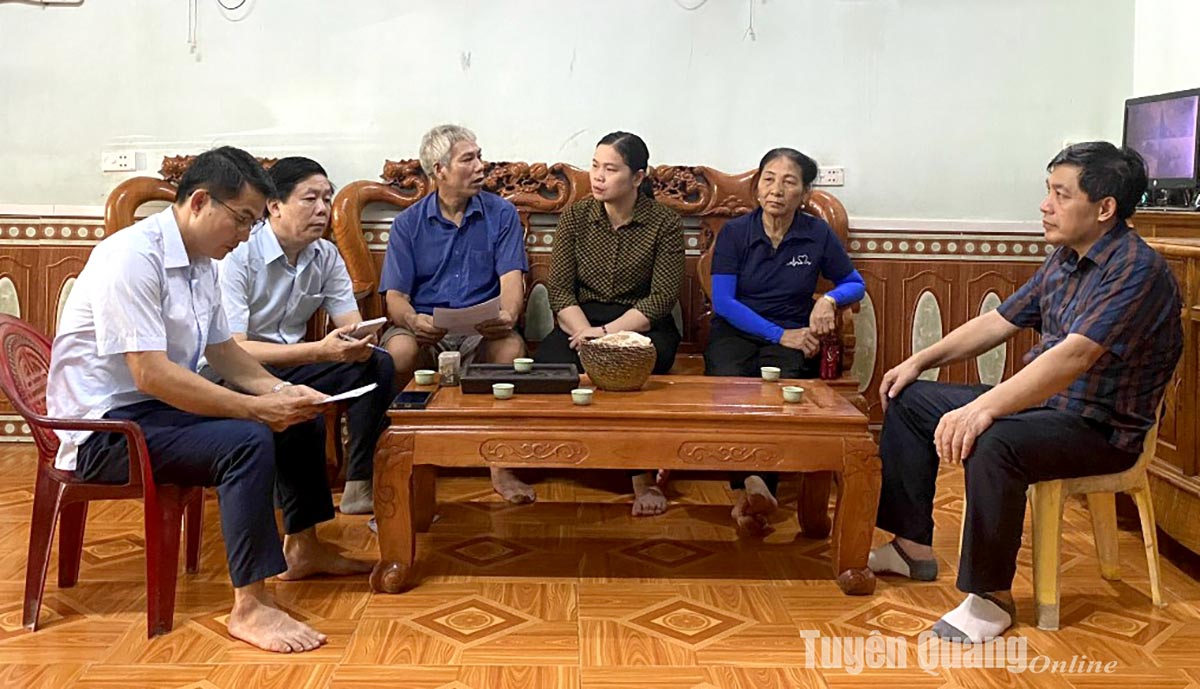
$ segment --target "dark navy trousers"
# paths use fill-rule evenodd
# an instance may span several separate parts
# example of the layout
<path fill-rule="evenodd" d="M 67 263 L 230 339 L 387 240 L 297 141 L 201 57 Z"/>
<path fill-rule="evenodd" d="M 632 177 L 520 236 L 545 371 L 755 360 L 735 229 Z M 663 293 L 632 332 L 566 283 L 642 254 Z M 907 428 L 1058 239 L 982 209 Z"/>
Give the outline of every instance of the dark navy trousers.
<path fill-rule="evenodd" d="M 1034 408 L 998 419 L 980 436 L 965 463 L 966 510 L 957 586 L 962 592 L 980 593 L 1010 590 L 1016 570 L 1016 560 L 1021 542 L 1028 486 L 1035 482 L 1118 472 L 1132 467 L 1139 456 L 1110 445 L 1111 427 L 1072 412 L 1046 408 Z M 932 438 L 943 414 L 966 405 L 990 389 L 987 385 L 961 385 L 915 381 L 889 402 L 880 439 L 883 481 L 876 526 L 901 537 L 926 545 L 932 545 L 935 484 L 940 463 Z"/>
<path fill-rule="evenodd" d="M 252 421 L 204 417 L 184 412 L 155 399 L 108 411 L 104 418 L 132 420 L 142 428 L 156 483 L 217 488 L 221 522 L 231 580 L 235 587 L 245 586 L 287 570 L 274 514 L 276 500 L 283 513 L 286 534 L 296 533 L 335 517 L 325 467 L 322 418 L 298 424 L 275 434 L 266 425 Z M 128 477 L 128 459 L 125 436 L 113 433 L 95 433 L 78 449 L 76 474 L 91 482 L 124 483 Z"/>
<path fill-rule="evenodd" d="M 389 423 L 387 411 L 396 394 L 394 364 L 390 355 L 372 350 L 372 357 L 361 363 L 320 363 L 289 367 L 266 367 L 274 376 L 297 385 L 306 385 L 326 394 L 337 394 L 373 383 L 379 384 L 376 389 L 352 401 L 347 410 L 346 417 L 349 433 L 349 454 L 346 467 L 346 480 L 370 480 L 373 475 L 373 460 L 377 441 Z"/>

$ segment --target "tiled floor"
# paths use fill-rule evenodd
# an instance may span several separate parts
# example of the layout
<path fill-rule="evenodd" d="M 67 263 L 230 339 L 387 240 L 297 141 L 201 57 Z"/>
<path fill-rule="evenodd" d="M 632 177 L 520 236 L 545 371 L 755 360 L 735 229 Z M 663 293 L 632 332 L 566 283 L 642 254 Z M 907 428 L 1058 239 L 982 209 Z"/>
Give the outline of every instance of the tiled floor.
<path fill-rule="evenodd" d="M 1115 662 L 1113 674 L 947 668 L 917 637 L 960 597 L 953 587 L 962 473 L 946 471 L 935 514 L 943 577 L 933 584 L 882 580 L 874 597 L 842 596 L 829 571 L 827 543 L 797 537 L 791 487 L 786 482 L 776 533 L 761 541 L 739 538 L 729 523 L 729 495 L 719 480 L 676 480 L 671 510 L 661 518 L 633 519 L 628 514 L 627 478 L 595 473 L 546 477 L 538 485 L 539 503 L 519 508 L 496 502 L 483 475 L 442 477 L 438 521 L 418 542 L 422 585 L 401 596 L 371 595 L 364 577 L 269 585 L 285 608 L 329 634 L 330 644 L 313 653 L 286 657 L 259 652 L 227 637 L 223 624 L 230 600 L 215 500 L 209 497 L 201 573 L 181 576 L 174 632 L 149 642 L 145 637 L 141 506 L 134 502 L 99 504 L 90 511 L 81 581 L 74 589 L 58 590 L 53 565 L 38 633 L 23 631 L 20 616 L 34 460 L 27 445 L 0 449 L 0 535 L 0 687 L 359 687 L 471 689 L 551 687 L 692 689 L 770 687 L 870 687 L 897 684 L 918 687 L 1167 687 L 1200 686 L 1200 584 L 1164 560 L 1165 609 L 1151 607 L 1140 539 L 1133 533 L 1121 533 L 1124 582 L 1101 580 L 1092 548 L 1089 521 L 1080 503 L 1069 502 L 1063 547 L 1062 631 L 1051 633 L 1033 629 L 1028 549 L 1023 550 L 1015 592 L 1021 613 L 1011 652 L 999 658 L 1016 662 L 1019 639 L 1030 659 Z M 896 651 L 890 668 L 835 668 L 832 656 L 807 649 L 803 631 L 862 639 L 878 631 Z M 339 517 L 320 531 L 351 553 L 370 558 L 377 549 L 364 517 Z"/>

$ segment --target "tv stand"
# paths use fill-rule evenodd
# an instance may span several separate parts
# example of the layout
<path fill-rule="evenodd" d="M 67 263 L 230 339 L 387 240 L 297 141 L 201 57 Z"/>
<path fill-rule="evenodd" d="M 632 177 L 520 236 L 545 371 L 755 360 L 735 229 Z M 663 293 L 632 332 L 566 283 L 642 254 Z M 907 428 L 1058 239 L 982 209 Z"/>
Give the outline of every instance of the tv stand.
<path fill-rule="evenodd" d="M 1144 202 L 1137 208 L 1189 211 L 1200 209 L 1200 189 L 1188 187 L 1166 189 L 1153 187 L 1143 196 Z"/>

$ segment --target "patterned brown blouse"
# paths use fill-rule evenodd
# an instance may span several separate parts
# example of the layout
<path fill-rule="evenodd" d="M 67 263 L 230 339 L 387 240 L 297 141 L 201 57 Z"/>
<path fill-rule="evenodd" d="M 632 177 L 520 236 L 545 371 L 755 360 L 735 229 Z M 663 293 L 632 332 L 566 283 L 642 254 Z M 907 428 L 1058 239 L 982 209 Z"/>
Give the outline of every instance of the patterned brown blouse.
<path fill-rule="evenodd" d="M 652 321 L 669 316 L 679 297 L 684 273 L 684 245 L 681 219 L 676 212 L 644 196 L 639 196 L 630 222 L 618 229 L 613 229 L 601 202 L 591 198 L 572 204 L 560 217 L 554 236 L 554 247 L 547 287 L 552 310 L 556 313 L 569 306 L 594 302 L 625 304 L 638 310 Z"/>

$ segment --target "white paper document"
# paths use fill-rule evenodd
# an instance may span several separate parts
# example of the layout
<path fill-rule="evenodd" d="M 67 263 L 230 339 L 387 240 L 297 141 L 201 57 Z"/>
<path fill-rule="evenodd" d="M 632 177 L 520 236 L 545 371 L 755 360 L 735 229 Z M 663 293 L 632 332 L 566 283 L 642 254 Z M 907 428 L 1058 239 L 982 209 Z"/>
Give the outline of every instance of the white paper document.
<path fill-rule="evenodd" d="M 377 388 L 377 383 L 370 383 L 370 384 L 338 394 L 329 396 L 319 402 L 322 404 L 330 403 L 357 398 Z"/>
<path fill-rule="evenodd" d="M 450 308 L 435 308 L 433 312 L 433 323 L 435 327 L 445 329 L 450 336 L 471 335 L 477 334 L 476 326 L 484 322 L 498 318 L 500 313 L 500 298 L 498 297 L 470 307 L 456 309 Z"/>

